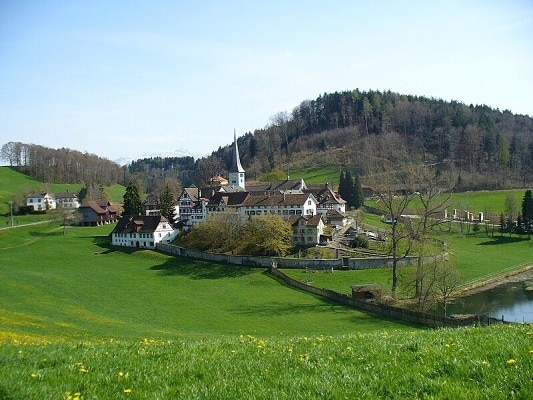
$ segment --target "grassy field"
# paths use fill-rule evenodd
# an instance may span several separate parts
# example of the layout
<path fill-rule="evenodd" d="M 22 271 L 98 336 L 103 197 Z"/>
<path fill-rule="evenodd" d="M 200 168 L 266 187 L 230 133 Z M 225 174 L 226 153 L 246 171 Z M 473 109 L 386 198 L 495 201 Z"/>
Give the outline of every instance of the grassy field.
<path fill-rule="evenodd" d="M 335 188 L 337 188 L 339 183 L 340 175 L 340 171 L 338 167 L 322 167 L 318 168 L 312 168 L 300 169 L 291 171 L 290 176 L 291 179 L 304 179 L 307 184 L 324 184 L 327 182 Z"/>
<path fill-rule="evenodd" d="M 78 193 L 82 186 L 81 184 L 62 184 L 54 183 L 46 184 L 33 179 L 26 175 L 18 172 L 10 167 L 4 166 L 0 166 L 0 214 L 4 214 L 9 213 L 9 201 L 17 197 L 22 197 L 32 192 L 39 191 L 48 191 L 54 193 L 68 191 Z M 125 191 L 125 187 L 121 185 L 115 185 L 104 188 L 110 197 L 110 200 L 114 202 L 121 202 Z M 27 216 L 24 221 L 28 220 Z"/>
<path fill-rule="evenodd" d="M 519 189 L 515 190 L 485 191 L 474 192 L 452 193 L 450 200 L 450 205 L 448 208 L 449 215 L 451 216 L 452 210 L 457 209 L 459 213 L 466 210 L 474 212 L 476 217 L 478 212 L 500 214 L 505 213 L 506 209 L 505 203 L 508 196 L 513 196 L 516 200 L 516 205 L 520 208 L 526 189 Z M 410 212 L 414 212 L 421 208 L 421 204 L 415 197 L 409 207 Z M 376 201 L 364 201 L 367 206 L 377 207 Z"/>
<path fill-rule="evenodd" d="M 283 286 L 265 274 L 264 270 L 212 264 L 173 257 L 147 250 L 117 249 L 109 247 L 107 235 L 113 227 L 68 228 L 65 235 L 51 223 L 0 232 L 0 271 L 3 283 L 0 287 L 0 335 L 5 339 L 21 336 L 52 338 L 134 338 L 151 337 L 168 339 L 180 336 L 198 336 L 248 334 L 263 336 L 286 334 L 333 334 L 382 329 L 398 329 L 404 326 L 394 322 L 378 320 L 369 315 L 323 301 Z"/>
<path fill-rule="evenodd" d="M 521 238 L 517 237 L 502 236 L 498 233 L 494 237 L 488 236 L 483 232 L 465 234 L 459 231 L 459 225 L 454 223 L 437 237 L 447 243 L 451 260 L 459 271 L 463 284 L 524 264 L 533 265 L 533 240 L 528 240 L 525 236 Z M 295 269 L 289 269 L 283 270 L 286 274 L 300 281 L 312 282 L 314 286 L 331 289 L 342 293 L 351 294 L 350 285 L 377 283 L 383 288 L 384 293 L 391 294 L 392 278 L 392 273 L 390 269 L 352 271 L 336 271 L 332 273 L 326 273 L 322 271 L 313 272 Z M 400 272 L 400 282 L 403 276 L 413 276 L 414 267 L 401 267 Z M 364 219 L 367 223 L 379 225 L 380 230 L 384 228 L 384 224 L 376 220 L 375 216 L 370 215 L 371 219 Z"/>
<path fill-rule="evenodd" d="M 104 340 L 93 342 L 63 342 L 32 344 L 14 343 L 0 345 L 0 398 L 13 400 L 24 399 L 291 399 L 502 399 L 533 399 L 533 351 L 531 326 L 517 325 L 482 328 L 406 332 L 394 330 L 369 333 L 334 335 L 303 335 L 262 338 L 253 335 L 165 341 L 147 339 L 137 340 Z"/>
<path fill-rule="evenodd" d="M 379 399 L 412 398 L 455 399 L 530 399 L 533 395 L 533 331 L 526 325 L 446 330 L 424 330 L 384 320 L 330 303 L 284 286 L 258 269 L 211 264 L 173 257 L 150 251 L 111 248 L 106 237 L 112 227 L 68 228 L 65 235 L 55 223 L 0 231 L 0 399 L 128 399 L 213 399 L 253 398 L 258 399 L 358 398 Z M 368 271 L 359 278 L 369 282 L 378 271 Z M 517 254 L 518 243 L 510 243 L 509 252 Z M 341 275 L 316 273 L 308 275 L 337 276 Z"/>

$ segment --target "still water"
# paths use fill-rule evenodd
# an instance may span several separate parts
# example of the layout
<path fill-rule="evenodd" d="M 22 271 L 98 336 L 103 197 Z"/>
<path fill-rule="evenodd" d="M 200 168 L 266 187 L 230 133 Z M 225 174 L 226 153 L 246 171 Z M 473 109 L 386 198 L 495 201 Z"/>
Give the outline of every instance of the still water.
<path fill-rule="evenodd" d="M 511 282 L 492 289 L 465 297 L 453 304 L 448 304 L 448 315 L 457 314 L 481 314 L 500 319 L 503 317 L 506 322 L 520 322 L 533 323 L 533 290 L 526 290 L 526 284 L 523 282 Z"/>

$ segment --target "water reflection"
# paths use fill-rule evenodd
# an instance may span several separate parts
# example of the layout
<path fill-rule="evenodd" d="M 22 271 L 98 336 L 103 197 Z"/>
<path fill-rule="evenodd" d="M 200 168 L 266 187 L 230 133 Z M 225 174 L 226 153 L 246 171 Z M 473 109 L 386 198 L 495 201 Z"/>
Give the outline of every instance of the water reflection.
<path fill-rule="evenodd" d="M 455 303 L 448 305 L 448 315 L 457 314 L 482 314 L 501 319 L 503 315 L 505 321 L 512 322 L 520 322 L 533 323 L 533 290 L 526 290 L 526 284 L 522 282 L 514 282 L 499 286 L 495 288 L 466 297 Z"/>

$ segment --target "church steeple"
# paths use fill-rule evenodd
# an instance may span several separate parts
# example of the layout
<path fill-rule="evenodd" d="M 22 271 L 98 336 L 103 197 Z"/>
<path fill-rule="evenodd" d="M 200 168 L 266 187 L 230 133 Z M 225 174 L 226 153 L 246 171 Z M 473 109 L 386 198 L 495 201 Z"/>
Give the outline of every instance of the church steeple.
<path fill-rule="evenodd" d="M 233 152 L 232 163 L 229 172 L 229 186 L 236 186 L 240 187 L 244 189 L 245 187 L 245 171 L 242 166 L 240 160 L 239 152 L 237 144 L 237 139 L 235 129 L 234 134 Z"/>

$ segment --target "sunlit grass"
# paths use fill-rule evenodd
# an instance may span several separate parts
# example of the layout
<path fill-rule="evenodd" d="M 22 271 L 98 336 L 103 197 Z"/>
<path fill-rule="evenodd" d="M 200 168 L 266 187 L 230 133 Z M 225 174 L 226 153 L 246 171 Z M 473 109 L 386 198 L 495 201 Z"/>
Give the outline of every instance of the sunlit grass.
<path fill-rule="evenodd" d="M 400 328 L 406 326 L 392 321 L 384 321 L 352 309 L 327 302 L 281 285 L 260 269 L 209 263 L 161 254 L 153 251 L 110 247 L 107 235 L 113 226 L 91 227 L 69 227 L 64 235 L 59 225 L 49 224 L 14 229 L 0 232 L 0 271 L 2 278 L 0 289 L 0 330 L 9 333 L 43 337 L 86 338 L 115 337 L 128 338 L 151 337 L 172 338 L 183 335 L 192 337 L 243 333 L 267 336 L 281 334 L 325 334 Z"/>
<path fill-rule="evenodd" d="M 161 339 L 76 341 L 30 344 L 16 341 L 0 345 L 0 398 L 18 399 L 37 398 L 73 398 L 227 399 L 244 398 L 267 399 L 302 399 L 317 398 L 340 399 L 428 398 L 437 399 L 528 399 L 533 397 L 533 351 L 531 326 L 518 325 L 412 332 L 390 330 L 363 334 L 325 335 L 297 335 L 263 338 L 253 335 L 243 335 L 203 339 Z"/>

